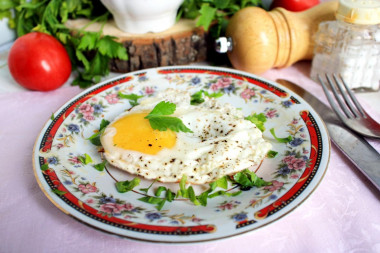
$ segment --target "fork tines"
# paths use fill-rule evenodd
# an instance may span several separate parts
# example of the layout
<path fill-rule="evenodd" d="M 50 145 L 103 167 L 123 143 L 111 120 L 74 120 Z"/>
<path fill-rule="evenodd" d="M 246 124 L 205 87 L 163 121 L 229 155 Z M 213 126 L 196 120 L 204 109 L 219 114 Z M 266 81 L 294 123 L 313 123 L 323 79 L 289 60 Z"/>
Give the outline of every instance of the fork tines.
<path fill-rule="evenodd" d="M 366 114 L 360 104 L 357 100 L 355 96 L 346 83 L 343 78 L 339 74 L 339 77 L 335 74 L 330 75 L 326 74 L 325 76 L 328 84 L 335 97 L 335 99 L 338 103 L 341 110 L 339 110 L 337 105 L 332 97 L 328 91 L 328 89 L 325 83 L 322 79 L 320 75 L 317 76 L 323 88 L 327 98 L 330 104 L 333 109 L 343 121 L 344 117 L 351 118 L 356 118 L 361 117 L 366 118 Z M 344 112 L 345 116 L 341 113 Z"/>

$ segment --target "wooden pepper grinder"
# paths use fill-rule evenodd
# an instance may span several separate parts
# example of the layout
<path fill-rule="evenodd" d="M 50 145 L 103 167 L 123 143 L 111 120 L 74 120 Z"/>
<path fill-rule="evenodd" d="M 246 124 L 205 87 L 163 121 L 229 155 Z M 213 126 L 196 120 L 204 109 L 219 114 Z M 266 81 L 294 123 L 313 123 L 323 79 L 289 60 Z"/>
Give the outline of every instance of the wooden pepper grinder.
<path fill-rule="evenodd" d="M 288 11 L 283 8 L 276 8 L 268 12 L 259 7 L 248 7 L 241 10 L 234 15 L 229 22 L 226 32 L 226 37 L 217 39 L 216 48 L 218 52 L 227 52 L 230 61 L 234 68 L 257 74 L 259 74 L 274 67 L 280 68 L 289 66 L 300 60 L 313 58 L 314 36 L 320 22 L 335 19 L 335 13 L 339 2 L 333 1 L 323 3 L 303 12 L 292 12 Z"/>

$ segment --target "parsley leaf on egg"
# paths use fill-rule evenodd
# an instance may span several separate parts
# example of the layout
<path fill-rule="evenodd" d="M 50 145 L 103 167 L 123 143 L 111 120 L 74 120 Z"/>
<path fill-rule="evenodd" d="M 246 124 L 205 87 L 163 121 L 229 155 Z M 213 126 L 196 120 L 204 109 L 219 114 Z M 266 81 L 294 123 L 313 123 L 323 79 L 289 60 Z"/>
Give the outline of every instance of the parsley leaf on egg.
<path fill-rule="evenodd" d="M 154 108 L 145 118 L 149 120 L 150 124 L 153 129 L 161 131 L 165 131 L 169 129 L 175 132 L 188 132 L 192 133 L 192 131 L 183 124 L 182 120 L 176 117 L 171 117 L 166 115 L 172 115 L 176 109 L 176 105 L 173 103 L 162 101 L 161 102 L 157 104 Z"/>
<path fill-rule="evenodd" d="M 136 94 L 133 93 L 129 94 L 124 94 L 120 92 L 118 92 L 118 94 L 119 98 L 126 99 L 128 99 L 131 106 L 133 107 L 139 105 L 138 100 L 139 99 L 145 96 L 140 96 Z"/>
<path fill-rule="evenodd" d="M 267 120 L 264 113 L 260 113 L 260 114 L 255 113 L 246 117 L 245 118 L 245 119 L 250 121 L 257 126 L 258 129 L 262 132 L 266 131 L 265 130 L 265 128 L 264 124 Z"/>

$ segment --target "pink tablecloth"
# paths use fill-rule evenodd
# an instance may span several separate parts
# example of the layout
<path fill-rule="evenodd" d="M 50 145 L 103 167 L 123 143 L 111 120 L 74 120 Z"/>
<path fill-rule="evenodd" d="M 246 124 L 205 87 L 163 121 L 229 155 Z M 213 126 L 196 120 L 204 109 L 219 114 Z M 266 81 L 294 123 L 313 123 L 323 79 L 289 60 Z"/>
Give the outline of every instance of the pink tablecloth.
<path fill-rule="evenodd" d="M 25 91 L 0 94 L 0 114 L 1 118 L 0 137 L 0 158 L 1 162 L 0 193 L 0 252 L 156 252 L 332 252 L 380 252 L 380 192 L 376 190 L 339 151 L 336 147 L 332 146 L 331 160 L 326 175 L 316 190 L 303 204 L 281 219 L 267 226 L 247 234 L 220 241 L 189 245 L 167 245 L 138 242 L 109 235 L 89 227 L 67 216 L 56 208 L 45 196 L 38 186 L 33 174 L 32 161 L 32 151 L 35 140 L 41 129 L 52 113 L 68 100 L 81 91 L 78 87 L 66 86 L 58 90 L 45 93 Z M 269 79 L 288 78 L 302 85 L 324 100 L 324 96 L 319 86 L 308 78 L 310 67 L 309 62 L 303 62 L 282 70 L 270 70 L 262 76 Z M 374 117 L 380 122 L 379 110 L 380 97 L 378 92 L 370 94 L 360 94 L 359 97 Z M 380 141 L 370 141 L 379 151 Z"/>

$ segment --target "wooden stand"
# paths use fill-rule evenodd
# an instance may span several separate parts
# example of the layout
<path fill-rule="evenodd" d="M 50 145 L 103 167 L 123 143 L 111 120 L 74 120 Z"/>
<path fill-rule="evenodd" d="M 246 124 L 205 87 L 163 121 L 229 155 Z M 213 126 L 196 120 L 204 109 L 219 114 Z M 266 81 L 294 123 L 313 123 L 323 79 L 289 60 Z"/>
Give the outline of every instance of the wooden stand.
<path fill-rule="evenodd" d="M 117 28 L 113 20 L 109 21 L 104 27 L 103 34 L 117 37 L 117 40 L 122 43 L 127 50 L 129 56 L 129 60 L 125 60 L 112 59 L 110 65 L 110 70 L 116 72 L 128 72 L 142 69 L 162 66 L 183 65 L 206 60 L 207 54 L 207 33 L 201 28 L 196 27 L 195 22 L 197 21 L 184 19 L 179 21 L 171 28 L 163 32 L 157 33 L 135 34 L 125 33 Z M 68 20 L 65 25 L 70 29 L 74 30 L 78 30 L 88 24 L 89 20 L 84 19 Z M 95 23 L 86 28 L 86 31 L 99 31 L 101 27 L 99 23 Z"/>

